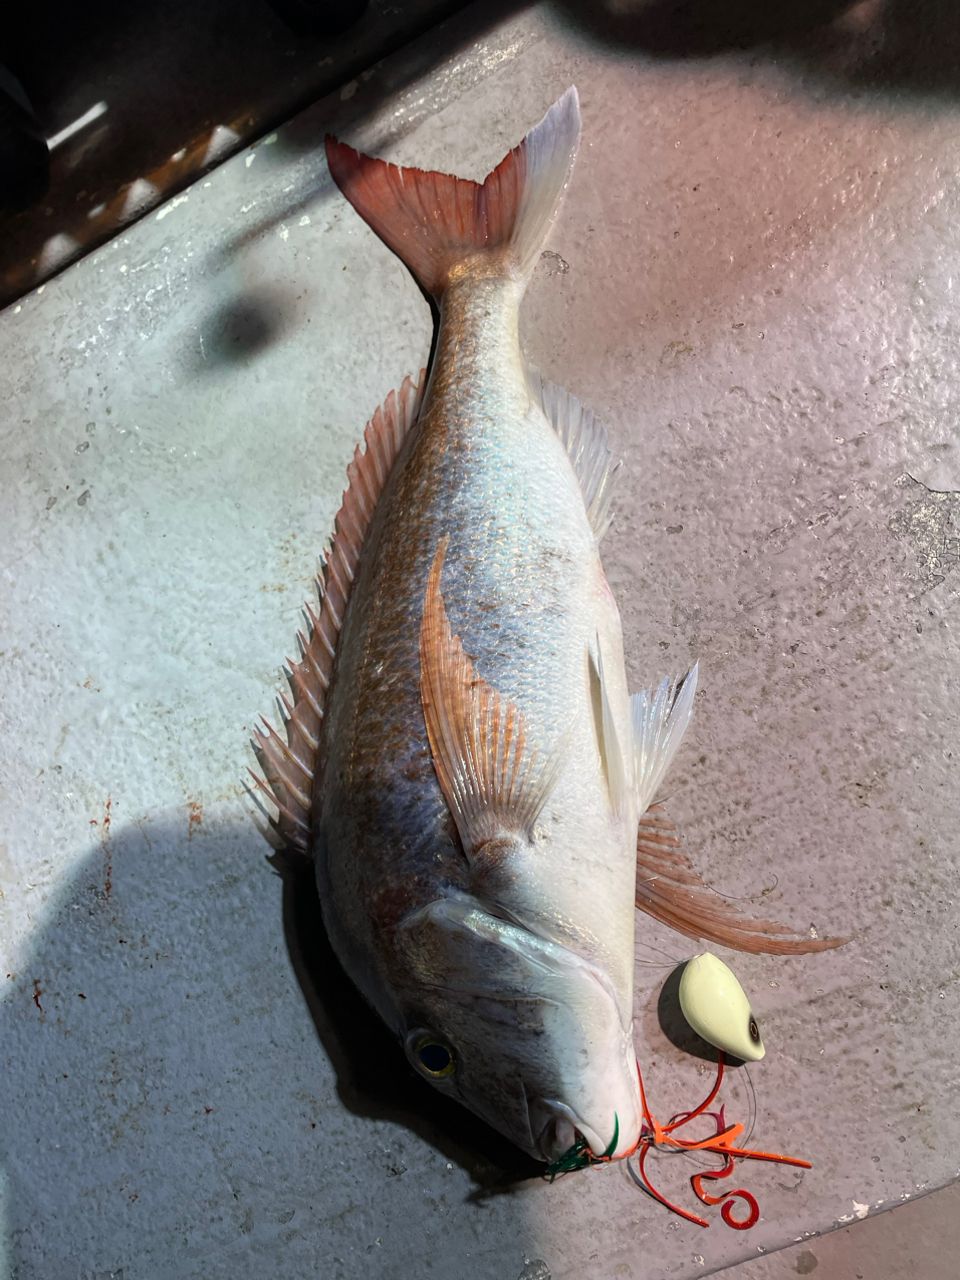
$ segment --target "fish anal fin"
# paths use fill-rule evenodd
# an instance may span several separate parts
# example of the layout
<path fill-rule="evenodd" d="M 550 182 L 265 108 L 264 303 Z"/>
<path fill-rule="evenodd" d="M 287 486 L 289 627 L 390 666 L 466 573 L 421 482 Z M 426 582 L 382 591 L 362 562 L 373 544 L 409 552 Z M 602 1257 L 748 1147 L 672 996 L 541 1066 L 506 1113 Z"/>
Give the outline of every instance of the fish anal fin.
<path fill-rule="evenodd" d="M 546 756 L 530 744 L 527 722 L 520 709 L 479 675 L 451 627 L 440 586 L 448 539 L 442 538 L 429 573 L 420 633 L 421 699 L 434 767 L 443 795 L 454 819 L 468 860 L 501 858 L 512 834 L 530 840 L 539 814 L 555 782 L 562 756 L 558 750 Z"/>
<path fill-rule="evenodd" d="M 778 922 L 746 916 L 704 882 L 685 851 L 677 829 L 657 805 L 641 819 L 638 835 L 636 907 L 685 936 L 750 953 L 793 955 L 829 950 L 845 944 L 847 938 L 809 938 Z"/>
<path fill-rule="evenodd" d="M 611 522 L 611 501 L 613 476 L 620 466 L 614 460 L 605 429 L 590 411 L 583 406 L 570 392 L 546 379 L 531 367 L 528 371 L 528 382 L 533 399 L 539 404 L 566 450 L 580 485 L 585 507 L 597 541 L 604 536 Z"/>
<path fill-rule="evenodd" d="M 273 826 L 281 842 L 303 851 L 308 848 L 311 828 L 310 815 L 319 770 L 320 731 L 326 694 L 331 680 L 341 626 L 366 536 L 378 501 L 407 433 L 417 420 L 425 377 L 424 370 L 416 381 L 407 377 L 398 390 L 392 391 L 367 424 L 347 471 L 348 483 L 318 578 L 319 607 L 306 607 L 306 633 L 299 634 L 300 657 L 286 666 L 291 698 L 280 699 L 285 738 L 266 721 L 254 732 L 252 744 L 264 775 L 256 783 L 278 810 Z"/>

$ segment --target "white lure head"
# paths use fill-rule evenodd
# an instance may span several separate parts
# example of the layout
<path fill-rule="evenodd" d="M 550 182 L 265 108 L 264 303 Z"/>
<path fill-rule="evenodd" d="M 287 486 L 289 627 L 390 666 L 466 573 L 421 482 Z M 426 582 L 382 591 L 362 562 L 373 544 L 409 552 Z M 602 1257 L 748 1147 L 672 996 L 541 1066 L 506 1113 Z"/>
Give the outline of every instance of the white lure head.
<path fill-rule="evenodd" d="M 759 1061 L 764 1057 L 765 1051 L 757 1023 L 742 987 L 730 968 L 710 952 L 705 952 L 691 959 L 684 968 L 679 985 L 679 1000 L 684 1017 L 702 1039 L 733 1056 L 750 1061 Z"/>
<path fill-rule="evenodd" d="M 407 1058 L 424 1078 L 460 1102 L 534 1158 L 549 1163 L 568 1153 L 582 1135 L 593 1155 L 624 1156 L 637 1145 L 642 1121 L 638 1076 L 629 1013 L 625 1023 L 611 981 L 596 963 L 491 911 L 465 893 L 444 897 L 415 912 L 403 926 L 407 964 L 394 989 L 405 1024 L 402 1030 Z"/>

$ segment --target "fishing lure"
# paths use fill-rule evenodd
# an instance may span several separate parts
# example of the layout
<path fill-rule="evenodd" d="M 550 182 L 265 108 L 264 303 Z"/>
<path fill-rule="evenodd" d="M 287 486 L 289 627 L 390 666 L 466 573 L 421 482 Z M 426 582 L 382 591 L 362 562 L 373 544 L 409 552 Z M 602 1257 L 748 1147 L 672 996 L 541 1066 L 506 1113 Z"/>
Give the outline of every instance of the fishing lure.
<path fill-rule="evenodd" d="M 672 1202 L 654 1186 L 646 1170 L 646 1160 L 654 1147 L 688 1152 L 699 1151 L 720 1156 L 724 1162 L 720 1169 L 696 1172 L 690 1179 L 694 1193 L 703 1204 L 709 1206 L 721 1204 L 721 1218 L 727 1226 L 737 1230 L 747 1230 L 755 1225 L 760 1215 L 759 1203 L 753 1193 L 742 1187 L 726 1189 L 719 1195 L 711 1195 L 702 1187 L 705 1180 L 721 1180 L 733 1175 L 737 1160 L 759 1160 L 808 1169 L 813 1164 L 805 1159 L 734 1145 L 746 1130 L 743 1123 L 726 1124 L 723 1107 L 717 1112 L 707 1111 L 718 1095 L 724 1078 L 724 1056 L 722 1050 L 718 1056 L 717 1074 L 711 1090 L 700 1104 L 691 1111 L 674 1115 L 667 1124 L 661 1124 L 651 1112 L 639 1063 L 637 1070 L 644 1122 L 638 1144 L 625 1156 L 632 1179 L 663 1206 L 695 1225 L 709 1227 L 709 1220 Z M 607 1163 L 613 1158 L 609 1151 L 595 1156 L 581 1140 L 548 1167 L 545 1176 L 552 1182 L 557 1176 L 596 1164 Z M 715 1132 L 705 1138 L 687 1139 L 676 1136 L 678 1130 L 704 1115 L 714 1120 Z M 738 1200 L 746 1204 L 748 1211 L 746 1217 L 737 1217 L 733 1209 Z M 636 1167 L 630 1162 L 636 1157 Z"/>
<path fill-rule="evenodd" d="M 765 1050 L 757 1022 L 743 988 L 729 967 L 711 953 L 705 952 L 688 960 L 681 977 L 678 994 L 681 1009 L 688 1023 L 701 1038 L 715 1047 L 743 1060 L 758 1061 L 764 1057 Z"/>

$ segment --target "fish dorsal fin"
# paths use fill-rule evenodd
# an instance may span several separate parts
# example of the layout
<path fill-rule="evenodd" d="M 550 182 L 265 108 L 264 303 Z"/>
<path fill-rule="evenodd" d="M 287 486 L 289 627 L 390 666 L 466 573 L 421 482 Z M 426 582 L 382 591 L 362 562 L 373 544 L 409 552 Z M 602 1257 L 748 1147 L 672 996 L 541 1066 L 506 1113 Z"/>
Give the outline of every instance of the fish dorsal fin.
<path fill-rule="evenodd" d="M 614 475 L 620 464 L 614 460 L 605 428 L 570 392 L 544 378 L 537 370 L 530 368 L 527 374 L 532 397 L 540 405 L 566 449 L 580 484 L 584 502 L 595 536 L 599 542 L 607 531 L 612 520 L 611 503 Z"/>
<path fill-rule="evenodd" d="M 526 719 L 516 705 L 501 695 L 477 673 L 458 636 L 453 635 L 440 586 L 448 538 L 441 539 L 428 579 L 420 636 L 421 698 L 433 762 L 443 795 L 455 821 L 467 858 L 473 860 L 484 845 L 504 835 L 517 834 L 531 840 L 534 825 L 556 780 L 562 753 L 558 751 L 546 756 L 529 745 Z"/>
<path fill-rule="evenodd" d="M 751 918 L 743 914 L 703 881 L 684 849 L 675 825 L 664 815 L 661 806 L 656 805 L 641 819 L 638 837 L 636 906 L 642 911 L 684 935 L 746 952 L 788 955 L 822 951 L 838 947 L 848 940 L 843 938 L 811 938 L 775 921 Z"/>
<path fill-rule="evenodd" d="M 631 698 L 631 711 L 633 730 L 634 765 L 638 798 L 638 810 L 641 815 L 649 808 L 676 753 L 691 718 L 698 677 L 698 663 L 685 676 L 677 678 L 664 677 L 655 689 L 634 694 Z"/>
<path fill-rule="evenodd" d="M 309 623 L 307 634 L 298 633 L 300 660 L 287 663 L 287 675 L 293 700 L 281 697 L 286 742 L 266 720 L 254 733 L 253 747 L 265 775 L 254 779 L 279 810 L 273 826 L 283 843 L 305 851 L 309 846 L 311 804 L 318 762 L 320 730 L 326 693 L 330 683 L 342 622 L 366 536 L 379 498 L 408 431 L 417 420 L 426 371 L 422 371 L 417 382 L 407 376 L 398 391 L 392 391 L 367 424 L 347 471 L 348 482 L 318 578 L 319 608 L 305 607 Z"/>

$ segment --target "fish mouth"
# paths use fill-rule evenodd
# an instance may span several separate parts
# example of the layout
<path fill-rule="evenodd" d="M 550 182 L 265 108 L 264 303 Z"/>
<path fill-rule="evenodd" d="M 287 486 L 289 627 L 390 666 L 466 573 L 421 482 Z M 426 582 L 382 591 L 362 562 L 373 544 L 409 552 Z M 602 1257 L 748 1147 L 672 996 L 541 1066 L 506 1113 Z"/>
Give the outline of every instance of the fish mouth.
<path fill-rule="evenodd" d="M 527 1099 L 530 1128 L 537 1155 L 549 1165 L 567 1153 L 582 1138 L 591 1152 L 596 1155 L 601 1154 L 608 1145 L 594 1129 L 583 1121 L 569 1106 L 555 1099 Z"/>

